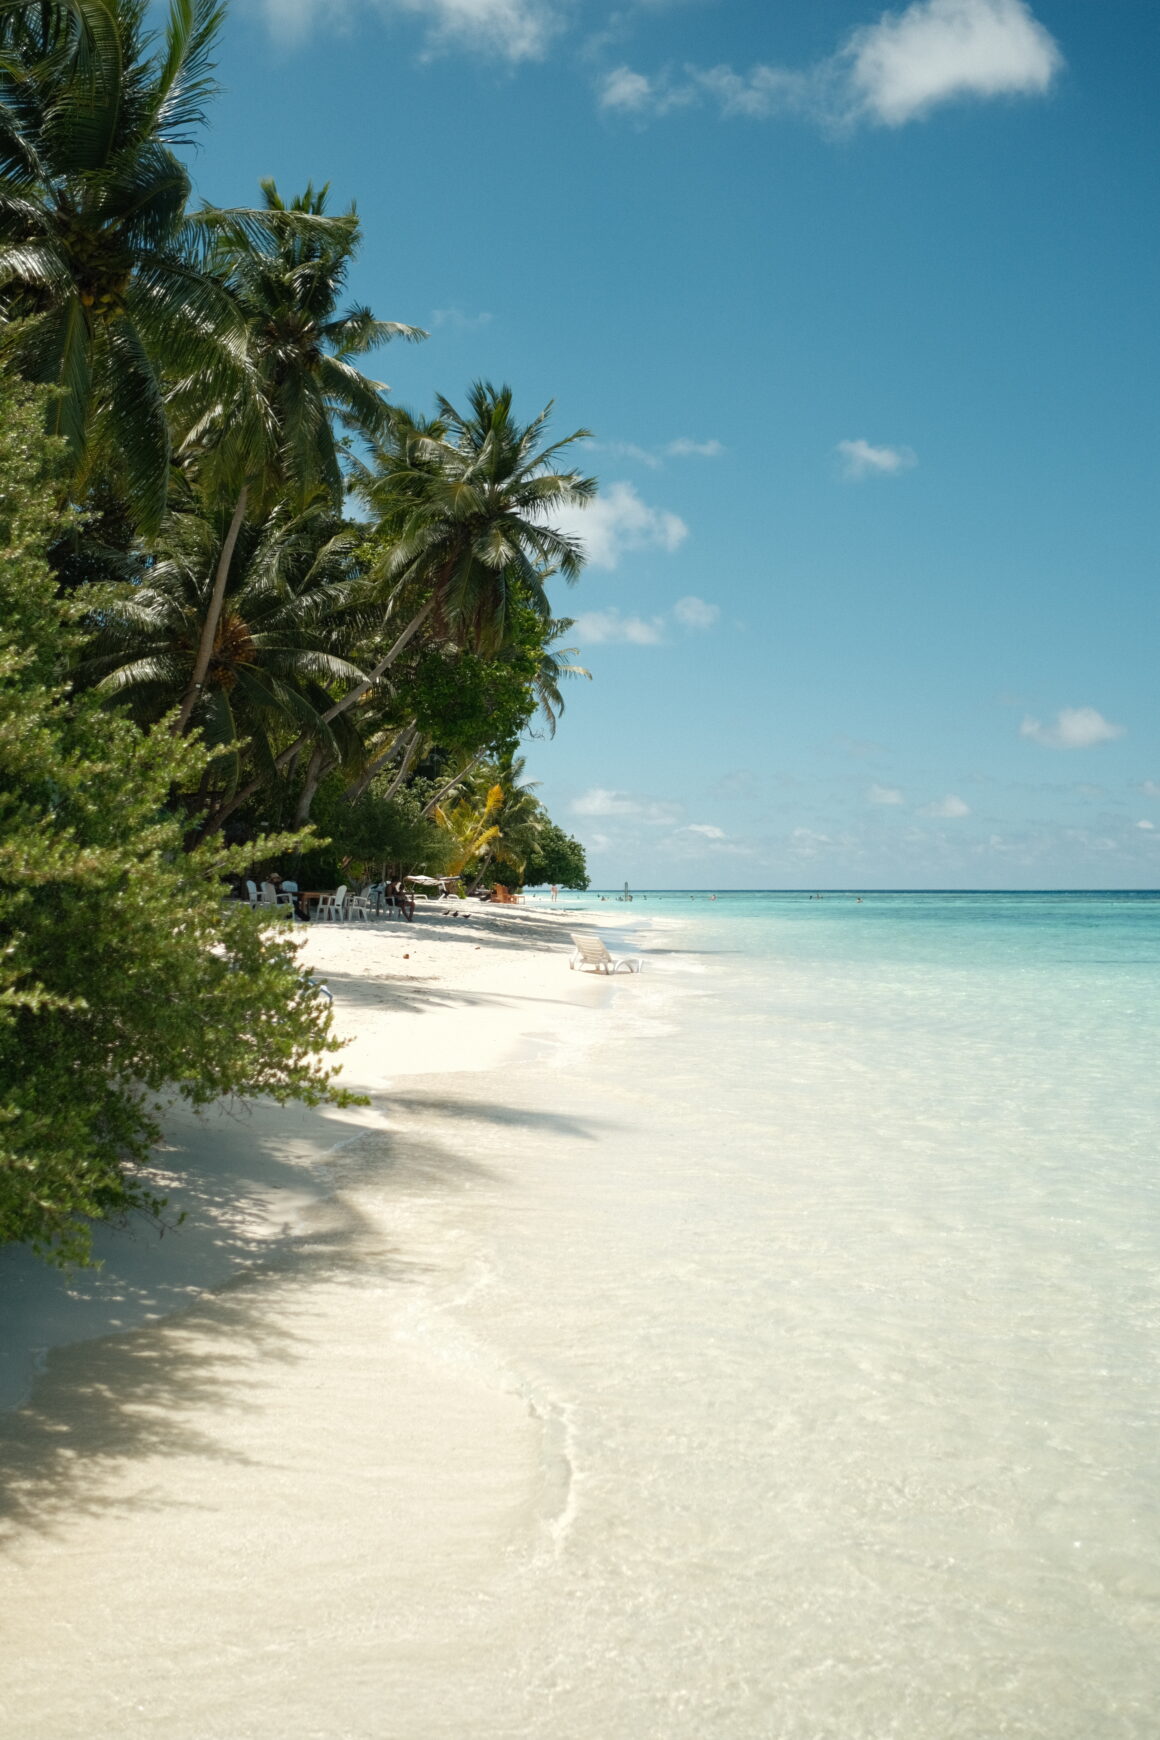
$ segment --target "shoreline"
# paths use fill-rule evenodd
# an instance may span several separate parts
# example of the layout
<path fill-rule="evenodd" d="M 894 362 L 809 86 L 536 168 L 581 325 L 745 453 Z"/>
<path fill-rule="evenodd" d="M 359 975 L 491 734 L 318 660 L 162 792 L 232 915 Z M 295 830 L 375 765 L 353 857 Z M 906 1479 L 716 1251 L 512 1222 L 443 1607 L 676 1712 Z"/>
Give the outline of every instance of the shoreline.
<path fill-rule="evenodd" d="M 0 1713 L 20 1712 L 22 1740 L 267 1740 L 273 1722 L 288 1738 L 459 1733 L 434 1719 L 427 1665 L 439 1648 L 482 1682 L 495 1660 L 484 1590 L 501 1591 L 520 1567 L 560 1550 L 574 1498 L 569 1423 L 553 1402 L 458 1324 L 457 1308 L 489 1281 L 475 1229 L 497 1175 L 472 1145 L 480 1121 L 505 1144 L 557 1126 L 555 1071 L 587 1081 L 584 1057 L 619 1026 L 613 980 L 568 970 L 568 929 L 600 926 L 613 950 L 640 914 L 520 909 L 449 919 L 433 913 L 367 934 L 350 926 L 311 929 L 305 959 L 332 987 L 348 1085 L 371 1093 L 372 1106 L 348 1110 L 264 1107 L 169 1122 L 192 1202 L 189 1222 L 165 1236 L 106 1228 L 101 1275 L 61 1277 L 43 1267 L 0 1280 L 0 1327 L 23 1331 L 28 1395 L 0 1412 L 0 1592 L 10 1619 L 0 1678 Z M 367 1724 L 380 1682 L 423 1711 L 421 1727 Z M 312 1716 L 287 1705 L 288 1689 L 307 1670 Z"/>
<path fill-rule="evenodd" d="M 178 1102 L 164 1114 L 165 1139 L 145 1176 L 168 1200 L 163 1229 L 144 1218 L 96 1228 L 93 1250 L 101 1268 L 60 1273 L 17 1246 L 0 1255 L 0 1414 L 24 1406 L 56 1350 L 159 1323 L 251 1271 L 290 1261 L 297 1246 L 319 1236 L 340 1236 L 328 1173 L 331 1158 L 369 1134 L 389 1133 L 389 1096 L 400 1079 L 508 1068 L 535 1055 L 538 1045 L 582 1042 L 591 1014 L 608 1004 L 613 981 L 566 969 L 569 926 L 626 931 L 644 916 L 592 908 L 496 907 L 432 902 L 417 907 L 415 923 L 313 925 L 303 934 L 302 960 L 333 992 L 336 1030 L 349 1044 L 337 1056 L 343 1085 L 368 1096 L 370 1105 L 345 1108 L 264 1102 L 214 1106 L 197 1114 Z"/>

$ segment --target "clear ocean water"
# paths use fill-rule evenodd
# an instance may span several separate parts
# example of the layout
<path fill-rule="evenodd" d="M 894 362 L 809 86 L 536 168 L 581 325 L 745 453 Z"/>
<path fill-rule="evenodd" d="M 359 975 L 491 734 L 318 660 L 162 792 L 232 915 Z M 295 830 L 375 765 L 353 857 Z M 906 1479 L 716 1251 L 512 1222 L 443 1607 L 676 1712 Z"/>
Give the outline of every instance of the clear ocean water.
<path fill-rule="evenodd" d="M 832 1740 L 1155 1739 L 1160 1723 L 1160 897 L 1121 895 L 744 895 L 636 897 L 632 910 L 646 971 L 619 986 L 601 1040 L 581 1057 L 556 1048 L 499 1084 L 490 1109 L 459 1107 L 447 1138 L 472 1157 L 472 1181 L 458 1193 L 415 1191 L 436 1278 L 411 1304 L 411 1333 L 517 1392 L 541 1426 L 544 1447 L 535 1518 L 478 1592 L 483 1663 L 428 1716 L 421 1732 L 582 1740 Z"/>

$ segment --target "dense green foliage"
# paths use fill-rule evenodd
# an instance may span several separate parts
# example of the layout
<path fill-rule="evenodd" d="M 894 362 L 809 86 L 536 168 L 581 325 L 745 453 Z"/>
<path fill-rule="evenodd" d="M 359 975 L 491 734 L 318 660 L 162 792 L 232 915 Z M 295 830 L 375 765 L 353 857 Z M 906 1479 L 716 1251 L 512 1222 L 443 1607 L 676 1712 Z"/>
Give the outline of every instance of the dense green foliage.
<path fill-rule="evenodd" d="M 530 855 L 524 866 L 523 881 L 530 886 L 554 884 L 570 889 L 583 891 L 589 887 L 589 881 L 583 845 L 549 820 L 539 832 Z"/>
<path fill-rule="evenodd" d="M 174 1088 L 197 1104 L 228 1093 L 319 1099 L 331 1090 L 316 1053 L 330 1049 L 329 1016 L 295 961 L 291 936 L 263 928 L 247 907 L 223 907 L 221 877 L 253 854 L 212 844 L 185 853 L 181 819 L 166 809 L 171 786 L 197 776 L 205 751 L 107 712 L 93 696 L 70 700 L 58 684 L 74 631 L 43 556 L 58 530 L 52 502 L 53 460 L 38 400 L 9 381 L 0 383 L 0 912 L 4 949 L 0 973 L 0 1239 L 23 1239 L 73 1260 L 87 1251 L 86 1216 L 124 1210 L 147 1200 L 124 1165 L 144 1159 L 157 1131 L 149 1096 Z"/>
<path fill-rule="evenodd" d="M 296 966 L 289 933 L 222 899 L 227 880 L 275 866 L 319 888 L 418 871 L 461 873 L 468 885 L 533 876 L 583 886 L 583 851 L 553 826 L 521 774 L 520 738 L 556 731 L 563 679 L 580 675 L 548 595 L 551 579 L 577 580 L 584 551 L 556 517 L 592 499 L 596 482 L 572 467 L 568 452 L 586 431 L 549 439 L 549 409 L 521 422 L 509 387 L 474 382 L 462 410 L 441 396 L 429 420 L 395 408 L 361 361 L 388 340 L 426 335 L 343 300 L 362 234 L 355 210 L 331 211 L 326 187 L 285 199 L 270 180 L 253 208 L 194 210 L 183 153 L 204 121 L 223 6 L 210 0 L 5 0 L 0 11 L 0 510 L 5 551 L 0 607 L 0 1233 L 68 1258 L 84 1256 L 85 1217 L 149 1204 L 133 1177 L 155 1134 L 156 1095 L 327 1094 L 328 1018 Z M 344 513 L 352 489 L 363 517 Z"/>

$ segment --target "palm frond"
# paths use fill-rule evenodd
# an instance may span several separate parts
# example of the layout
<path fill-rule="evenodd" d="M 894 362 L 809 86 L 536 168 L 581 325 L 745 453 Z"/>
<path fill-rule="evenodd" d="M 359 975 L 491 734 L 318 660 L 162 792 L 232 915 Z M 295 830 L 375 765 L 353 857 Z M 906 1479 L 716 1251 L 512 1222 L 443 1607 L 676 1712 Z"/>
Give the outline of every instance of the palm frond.
<path fill-rule="evenodd" d="M 204 122 L 206 105 L 217 90 L 211 55 L 227 8 L 217 0 L 171 0 L 165 35 L 165 55 L 157 76 L 153 125 L 157 137 L 171 144 L 189 144 L 194 130 Z"/>

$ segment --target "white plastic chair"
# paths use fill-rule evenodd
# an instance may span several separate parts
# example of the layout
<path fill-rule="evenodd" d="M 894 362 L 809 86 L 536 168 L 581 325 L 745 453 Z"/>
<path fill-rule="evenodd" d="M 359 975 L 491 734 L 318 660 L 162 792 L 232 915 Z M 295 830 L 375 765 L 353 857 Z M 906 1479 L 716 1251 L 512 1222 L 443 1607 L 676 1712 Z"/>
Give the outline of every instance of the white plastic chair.
<path fill-rule="evenodd" d="M 331 895 L 322 895 L 318 902 L 316 916 L 318 920 L 339 921 L 343 918 L 347 894 L 347 885 L 342 885 Z"/>
<path fill-rule="evenodd" d="M 368 923 L 371 918 L 370 901 L 365 893 L 357 893 L 348 896 L 345 906 L 346 916 L 352 919 L 356 918 Z"/>

